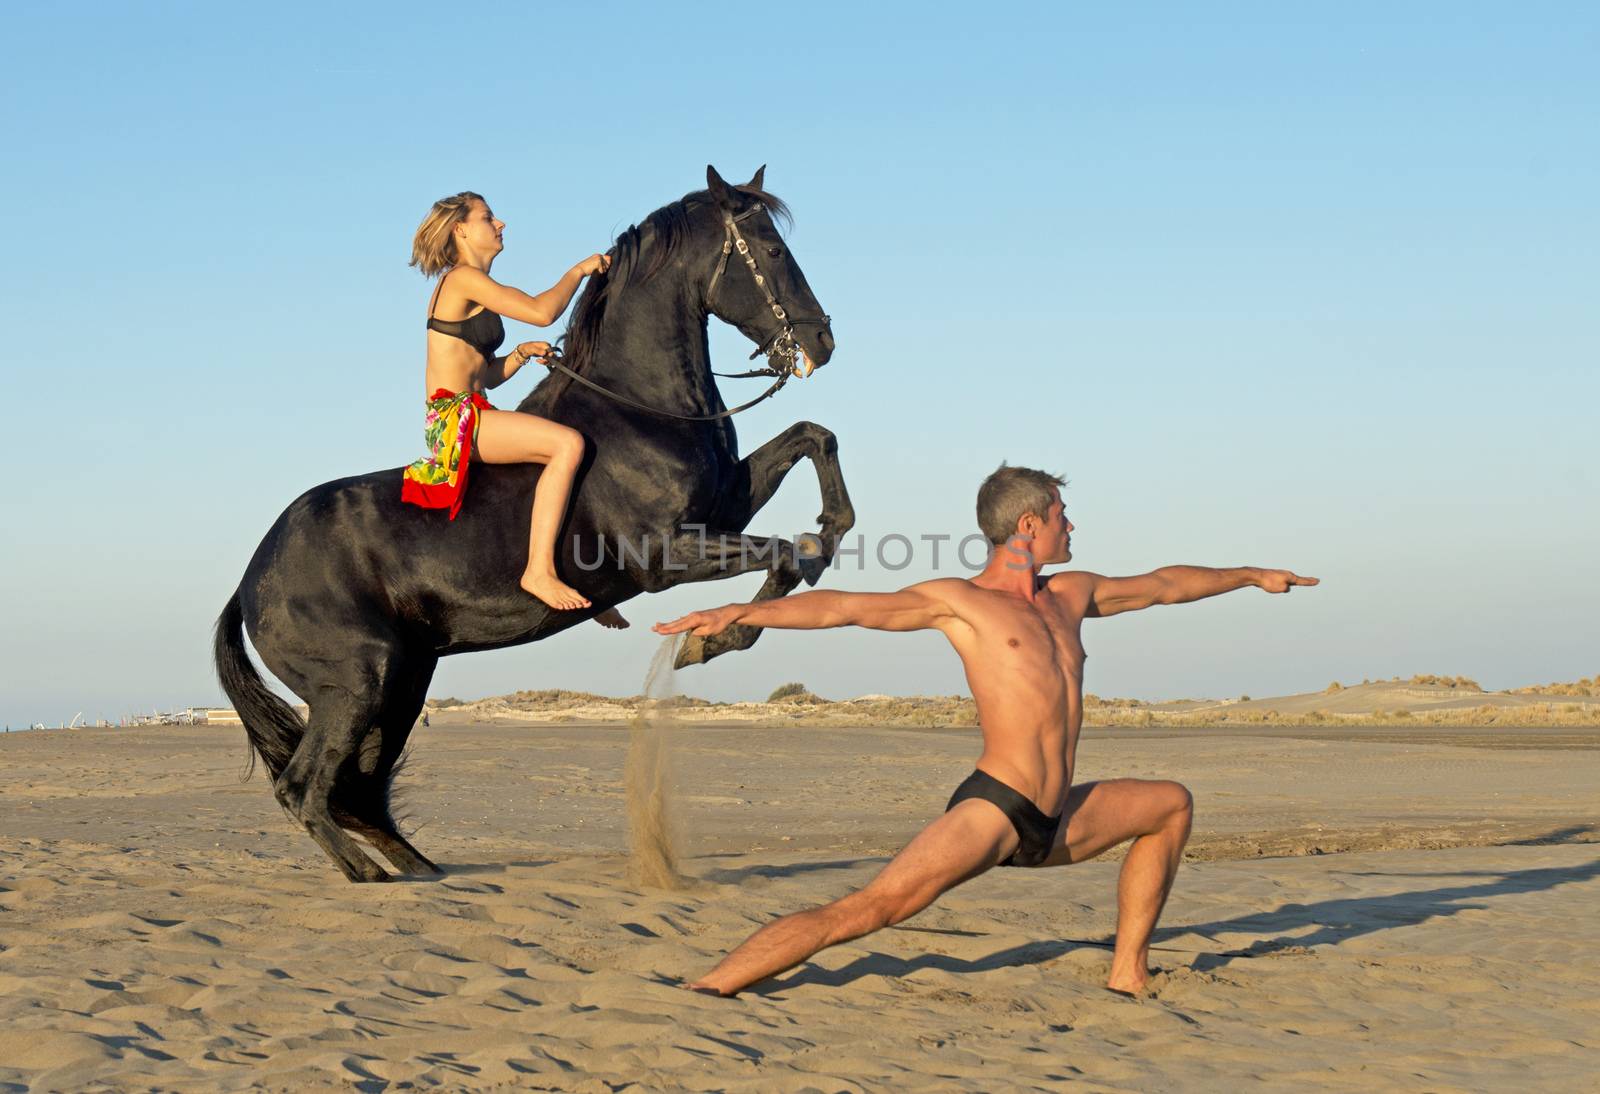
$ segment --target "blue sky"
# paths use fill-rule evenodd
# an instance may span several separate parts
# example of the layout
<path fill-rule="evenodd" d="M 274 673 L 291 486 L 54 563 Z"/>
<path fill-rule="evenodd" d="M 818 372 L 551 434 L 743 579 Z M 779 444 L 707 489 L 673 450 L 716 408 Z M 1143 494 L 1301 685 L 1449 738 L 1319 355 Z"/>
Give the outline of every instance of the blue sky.
<path fill-rule="evenodd" d="M 8 12 L 2 46 L 0 214 L 15 256 L 0 276 L 13 471 L 1 545 L 0 720 L 12 724 L 220 701 L 208 661 L 209 629 L 264 530 L 287 502 L 315 482 L 408 461 L 419 453 L 425 283 L 406 263 L 411 234 L 433 198 L 467 187 L 485 193 L 510 228 L 495 276 L 535 291 L 655 207 L 701 186 L 707 162 L 740 180 L 760 165 L 797 214 L 790 245 L 836 326 L 834 363 L 738 422 L 747 451 L 800 417 L 835 430 L 865 536 L 968 533 L 976 484 L 1003 458 L 1067 473 L 1078 566 L 1120 574 L 1171 562 L 1283 565 L 1323 577 L 1323 587 L 1272 600 L 1256 592 L 1086 625 L 1091 691 L 1148 697 L 1280 693 L 1399 673 L 1463 672 L 1494 688 L 1600 673 L 1597 479 L 1600 19 L 1590 6 L 1434 4 L 1293 10 L 1283 5 L 859 5 L 758 6 L 61 5 Z M 753 651 L 679 676 L 688 693 L 744 699 L 796 678 L 826 695 L 965 691 L 958 664 L 933 635 L 767 634 Z M 433 694 L 479 695 L 532 686 L 635 693 L 657 640 L 641 624 L 754 592 L 749 578 L 632 601 L 636 630 L 619 637 L 589 625 L 545 643 L 444 661 Z M 817 487 L 803 465 L 754 527 L 787 535 L 811 527 Z M 905 570 L 852 566 L 826 578 L 834 588 L 890 588 L 932 575 L 925 555 Z M 748 352 L 734 332 L 713 332 L 724 368 Z"/>

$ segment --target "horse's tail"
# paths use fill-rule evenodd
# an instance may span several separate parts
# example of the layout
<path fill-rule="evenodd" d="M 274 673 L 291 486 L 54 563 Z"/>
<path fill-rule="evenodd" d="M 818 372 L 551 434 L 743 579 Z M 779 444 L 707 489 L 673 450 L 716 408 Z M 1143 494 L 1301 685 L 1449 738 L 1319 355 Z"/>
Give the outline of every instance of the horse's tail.
<path fill-rule="evenodd" d="M 243 644 L 243 616 L 237 590 L 217 620 L 214 641 L 214 661 L 221 687 L 233 703 L 254 751 L 243 777 L 247 779 L 253 769 L 255 752 L 260 755 L 275 782 L 287 766 L 306 729 L 305 724 L 290 705 L 269 690 L 251 662 Z"/>

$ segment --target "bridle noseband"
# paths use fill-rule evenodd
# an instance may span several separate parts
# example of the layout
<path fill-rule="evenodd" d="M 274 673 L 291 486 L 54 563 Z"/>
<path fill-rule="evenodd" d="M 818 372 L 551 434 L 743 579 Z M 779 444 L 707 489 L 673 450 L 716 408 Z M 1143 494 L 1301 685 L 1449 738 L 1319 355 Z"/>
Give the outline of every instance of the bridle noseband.
<path fill-rule="evenodd" d="M 830 325 L 830 317 L 791 320 L 770 289 L 767 279 L 760 271 L 750 246 L 739 231 L 738 224 L 764 209 L 764 204 L 758 203 L 736 216 L 726 210 L 723 215 L 724 239 L 719 260 L 708 285 L 706 296 L 708 309 L 731 254 L 737 250 L 781 327 L 750 354 L 751 361 L 764 352 L 770 361 L 767 367 L 732 374 L 712 371 L 714 375 L 732 378 L 775 376 L 773 384 L 759 396 L 737 407 L 711 415 L 684 415 L 648 406 L 597 384 L 562 364 L 560 347 L 552 347 L 542 362 L 553 371 L 559 371 L 582 384 L 632 408 L 676 420 L 705 422 L 721 420 L 746 410 L 776 394 L 792 376 L 800 375 L 801 349 L 794 336 L 794 325 L 800 324 Z"/>

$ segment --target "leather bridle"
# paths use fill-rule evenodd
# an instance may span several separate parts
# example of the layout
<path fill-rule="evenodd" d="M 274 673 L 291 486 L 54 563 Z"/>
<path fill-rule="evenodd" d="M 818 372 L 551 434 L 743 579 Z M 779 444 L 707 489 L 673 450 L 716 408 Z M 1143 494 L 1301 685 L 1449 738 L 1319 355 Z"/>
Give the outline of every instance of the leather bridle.
<path fill-rule="evenodd" d="M 559 371 L 587 387 L 635 409 L 681 421 L 710 422 L 730 417 L 754 406 L 777 393 L 792 376 L 801 374 L 799 360 L 802 351 L 794 336 L 794 325 L 812 324 L 827 326 L 832 320 L 826 315 L 813 319 L 791 319 L 771 290 L 767 279 L 760 271 L 751 248 L 739 230 L 738 224 L 761 211 L 765 206 L 759 202 L 736 216 L 726 210 L 723 215 L 724 239 L 719 260 L 708 285 L 706 299 L 708 309 L 732 253 L 740 255 L 780 326 L 778 330 L 750 354 L 751 361 L 764 352 L 770 361 L 767 367 L 739 373 L 713 372 L 719 376 L 737 378 L 775 376 L 774 382 L 759 396 L 737 407 L 710 415 L 685 415 L 648 406 L 596 383 L 562 364 L 560 347 L 553 347 L 541 362 L 553 371 Z"/>
<path fill-rule="evenodd" d="M 720 260 L 711 277 L 706 296 L 708 309 L 714 297 L 716 288 L 726 268 L 731 254 L 737 250 L 773 315 L 780 325 L 778 330 L 750 354 L 751 361 L 764 352 L 772 362 L 783 361 L 789 374 L 797 373 L 800 349 L 794 338 L 794 325 L 808 323 L 823 326 L 831 324 L 831 317 L 827 315 L 812 319 L 791 319 L 773 294 L 766 278 L 760 271 L 752 249 L 739 231 L 738 223 L 762 211 L 764 205 L 759 202 L 737 216 L 725 211 L 723 215 L 725 234 Z M 724 376 L 745 377 L 763 375 L 777 375 L 778 367 L 774 364 L 768 368 L 736 374 L 715 373 Z"/>

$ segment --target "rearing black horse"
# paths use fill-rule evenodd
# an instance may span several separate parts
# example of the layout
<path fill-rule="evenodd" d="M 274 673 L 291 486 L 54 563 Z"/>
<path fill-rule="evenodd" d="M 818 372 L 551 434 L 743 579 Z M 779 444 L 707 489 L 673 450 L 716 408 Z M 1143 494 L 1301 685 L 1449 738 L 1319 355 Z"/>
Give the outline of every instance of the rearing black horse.
<path fill-rule="evenodd" d="M 572 426 L 589 440 L 556 556 L 562 577 L 593 601 L 591 610 L 556 612 L 519 589 L 538 465 L 478 465 L 459 518 L 402 503 L 400 468 L 324 483 L 293 501 L 268 531 L 217 623 L 214 654 L 219 678 L 274 781 L 274 794 L 353 882 L 389 879 L 348 833 L 359 833 L 404 873 L 440 872 L 397 831 L 389 803 L 390 783 L 440 657 L 541 640 L 645 591 L 765 569 L 761 599 L 785 595 L 803 579 L 814 583 L 854 519 L 830 430 L 800 421 L 743 459 L 710 369 L 707 322 L 715 314 L 761 346 L 798 346 L 818 366 L 828 361 L 834 345 L 828 322 L 773 223 L 787 208 L 763 189 L 763 168 L 747 185 L 730 186 L 708 167 L 708 188 L 661 208 L 617 238 L 609 274 L 595 276 L 578 301 L 566 335 L 566 366 L 586 383 L 559 372 L 546 378 L 519 407 Z M 822 490 L 819 544 L 740 535 L 801 457 L 812 459 Z M 685 647 L 680 666 L 751 646 L 759 631 L 739 628 Z M 267 688 L 244 651 L 244 629 L 267 667 L 309 706 L 307 721 Z"/>

